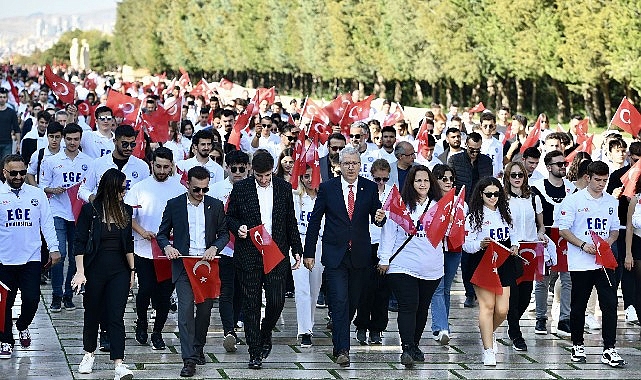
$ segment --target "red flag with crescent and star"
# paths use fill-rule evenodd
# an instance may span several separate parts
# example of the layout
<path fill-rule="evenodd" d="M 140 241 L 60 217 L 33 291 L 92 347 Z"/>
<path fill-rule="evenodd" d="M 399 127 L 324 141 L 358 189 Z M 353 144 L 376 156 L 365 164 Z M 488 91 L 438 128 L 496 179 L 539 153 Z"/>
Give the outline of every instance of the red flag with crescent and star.
<path fill-rule="evenodd" d="M 396 107 L 395 111 L 389 114 L 384 121 L 382 127 L 390 126 L 394 126 L 396 123 L 405 119 L 405 116 L 402 109 L 400 104 L 397 104 Z"/>
<path fill-rule="evenodd" d="M 81 181 L 66 189 L 66 192 L 70 200 L 72 211 L 73 216 L 75 221 L 77 222 L 79 216 L 81 211 L 82 207 L 86 202 L 78 197 L 78 193 L 80 185 L 81 185 L 82 181 Z"/>
<path fill-rule="evenodd" d="M 229 137 L 228 143 L 235 146 L 238 151 L 240 148 L 241 130 L 248 126 L 251 118 L 253 114 L 253 111 L 256 106 L 254 103 L 250 103 L 245 109 L 238 117 L 235 122 Z"/>
<path fill-rule="evenodd" d="M 166 257 L 160 248 L 156 238 L 151 238 L 151 246 L 153 262 L 157 282 L 162 282 L 172 278 L 171 260 Z"/>
<path fill-rule="evenodd" d="M 152 142 L 159 142 L 164 143 L 169 140 L 169 122 L 172 121 L 173 117 L 168 111 L 159 106 L 156 110 L 149 114 L 141 113 L 141 117 L 147 124 L 147 131 Z"/>
<path fill-rule="evenodd" d="M 575 156 L 580 152 L 585 152 L 589 154 L 593 153 L 592 152 L 593 144 L 594 133 L 581 142 L 571 153 L 567 155 L 565 161 L 569 163 L 573 161 Z"/>
<path fill-rule="evenodd" d="M 494 241 L 491 241 L 487 247 L 480 262 L 475 271 L 470 281 L 473 284 L 499 295 L 503 295 L 503 290 L 498 272 L 498 269 L 511 254 L 510 250 L 501 244 Z"/>
<path fill-rule="evenodd" d="M 182 97 L 172 97 L 164 103 L 163 107 L 166 111 L 169 116 L 169 121 L 181 122 L 182 101 Z"/>
<path fill-rule="evenodd" d="M 528 136 L 521 146 L 520 150 L 520 154 L 523 154 L 527 148 L 535 146 L 540 139 L 541 132 L 540 115 L 537 119 L 535 124 L 528 134 Z"/>
<path fill-rule="evenodd" d="M 341 121 L 340 126 L 348 126 L 354 122 L 368 118 L 370 113 L 371 107 L 371 103 L 374 99 L 375 95 L 371 95 L 363 100 L 352 104 L 348 107 Z"/>
<path fill-rule="evenodd" d="M 263 259 L 264 274 L 270 273 L 285 257 L 266 229 L 263 224 L 257 226 L 250 229 L 248 233 L 254 245 L 262 255 Z"/>
<path fill-rule="evenodd" d="M 69 82 L 63 79 L 59 76 L 53 73 L 51 66 L 47 64 L 45 68 L 44 73 L 45 83 L 51 88 L 54 93 L 63 103 L 72 104 L 74 103 L 75 93 L 75 86 Z"/>
<path fill-rule="evenodd" d="M 110 108 L 115 112 L 118 110 L 122 111 L 125 121 L 133 125 L 135 123 L 138 110 L 141 104 L 141 100 L 121 93 L 113 90 L 109 89 L 107 96 L 107 101 L 106 106 Z"/>
<path fill-rule="evenodd" d="M 563 238 L 560 235 L 558 227 L 551 227 L 550 232 L 550 238 L 556 246 L 557 256 L 557 265 L 551 266 L 550 269 L 557 272 L 568 272 L 568 267 L 567 250 L 568 248 L 567 241 Z"/>
<path fill-rule="evenodd" d="M 258 99 L 257 97 L 257 104 L 261 104 L 262 100 L 267 100 L 268 104 L 273 104 L 275 101 L 275 87 L 273 86 L 269 88 L 269 89 L 261 87 L 257 88 Z"/>
<path fill-rule="evenodd" d="M 576 132 L 577 136 L 576 143 L 580 144 L 588 138 L 587 134 L 589 127 L 589 117 L 588 119 L 587 117 L 582 120 L 576 125 Z"/>
<path fill-rule="evenodd" d="M 544 252 L 544 247 L 542 242 L 519 242 L 519 254 L 527 261 L 523 263 L 523 275 L 516 279 L 517 283 L 518 284 L 525 281 L 538 281 L 542 280 L 545 273 Z"/>
<path fill-rule="evenodd" d="M 451 216 L 454 208 L 455 188 L 453 187 L 437 202 L 437 206 L 431 210 L 427 210 L 420 218 L 422 224 L 426 232 L 427 237 L 431 244 L 435 247 L 443 240 L 450 225 L 452 218 Z"/>
<path fill-rule="evenodd" d="M 223 77 L 223 78 L 220 79 L 218 86 L 226 90 L 232 90 L 234 83 L 231 81 Z"/>
<path fill-rule="evenodd" d="M 183 264 L 191 285 L 194 297 L 194 302 L 198 304 L 203 302 L 207 299 L 215 299 L 220 296 L 221 286 L 219 275 L 219 263 L 217 258 L 211 261 L 202 260 L 202 257 L 196 257 L 182 256 Z"/>
<path fill-rule="evenodd" d="M 6 318 L 5 314 L 7 310 L 7 304 L 8 294 L 10 290 L 4 283 L 0 282 L 0 333 L 4 333 L 5 322 L 5 318 Z M 9 318 L 11 318 L 11 311 L 9 308 Z"/>
<path fill-rule="evenodd" d="M 133 155 L 138 158 L 144 160 L 146 155 L 146 144 L 145 135 L 144 137 L 145 132 L 143 130 L 139 130 L 135 141 L 136 145 L 132 153 L 132 155 Z"/>
<path fill-rule="evenodd" d="M 181 88 L 181 90 L 185 90 L 191 83 L 189 75 L 187 71 L 182 67 L 180 67 L 179 70 L 181 74 L 181 76 L 178 82 L 178 83 Z"/>
<path fill-rule="evenodd" d="M 603 238 L 593 231 L 589 231 L 591 236 L 592 241 L 596 248 L 595 263 L 609 269 L 615 269 L 618 265 L 617 261 L 610 246 Z"/>
<path fill-rule="evenodd" d="M 345 114 L 347 110 L 353 103 L 349 94 L 340 94 L 331 102 L 323 108 L 329 116 L 330 122 L 334 125 L 339 125 L 340 122 Z"/>
<path fill-rule="evenodd" d="M 631 134 L 633 137 L 637 137 L 641 128 L 641 115 L 638 111 L 625 96 L 612 119 L 611 124 L 616 126 Z"/>
<path fill-rule="evenodd" d="M 410 213 L 406 206 L 395 183 L 382 208 L 386 211 L 389 211 L 389 215 L 390 219 L 397 223 L 406 233 L 412 235 L 416 233 L 416 226 L 410 215 Z"/>
<path fill-rule="evenodd" d="M 307 118 L 311 120 L 316 119 L 328 124 L 330 120 L 330 118 L 326 110 L 322 108 L 310 99 L 307 99 L 303 110 L 300 118 Z"/>
<path fill-rule="evenodd" d="M 448 249 L 453 252 L 457 252 L 461 251 L 462 245 L 464 243 L 465 235 L 465 214 L 464 210 L 465 194 L 465 184 L 459 193 L 457 200 L 455 202 L 455 206 L 453 212 L 453 219 L 450 227 L 446 234 L 446 238 Z"/>
<path fill-rule="evenodd" d="M 638 180 L 641 175 L 641 160 L 639 160 L 632 166 L 631 166 L 621 178 L 621 181 L 624 187 L 622 194 L 630 198 L 634 196 L 636 192 L 636 184 Z"/>
<path fill-rule="evenodd" d="M 479 102 L 478 104 L 471 108 L 470 108 L 468 112 L 471 113 L 475 113 L 482 112 L 486 109 L 482 102 Z"/>

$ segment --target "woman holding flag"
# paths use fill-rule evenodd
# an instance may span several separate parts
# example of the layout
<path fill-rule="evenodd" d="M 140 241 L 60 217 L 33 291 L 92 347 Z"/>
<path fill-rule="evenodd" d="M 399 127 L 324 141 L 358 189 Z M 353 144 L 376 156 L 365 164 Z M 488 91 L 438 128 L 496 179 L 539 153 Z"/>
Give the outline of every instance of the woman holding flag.
<path fill-rule="evenodd" d="M 411 223 L 398 222 L 399 218 L 390 215 L 390 220 L 383 226 L 378 255 L 380 260 L 378 265 L 380 273 L 387 273 L 387 280 L 398 301 L 398 323 L 403 352 L 400 359 L 402 364 L 408 367 L 413 366 L 416 361 L 425 361 L 424 355 L 418 346 L 427 321 L 428 309 L 431 299 L 444 273 L 444 263 L 442 243 L 433 246 L 427 238 L 425 216 L 432 215 L 442 195 L 437 181 L 428 168 L 422 165 L 411 167 L 399 198 L 393 196 L 399 192 L 394 188 L 390 194 L 394 203 L 398 203 L 402 208 L 401 214 L 405 220 L 410 219 Z"/>
<path fill-rule="evenodd" d="M 472 279 L 479 303 L 479 325 L 483 346 L 483 359 L 484 365 L 495 366 L 497 345 L 494 333 L 498 327 L 506 318 L 508 310 L 510 294 L 510 287 L 516 285 L 516 278 L 520 276 L 519 270 L 520 264 L 514 256 L 518 254 L 518 246 L 511 243 L 510 235 L 512 223 L 509 205 L 503 188 L 499 180 L 493 177 L 485 177 L 478 182 L 470 198 L 469 211 L 466 221 L 466 229 L 467 233 L 462 249 L 472 254 L 470 260 L 470 266 L 475 269 Z M 495 277 L 496 283 L 491 282 Z"/>
<path fill-rule="evenodd" d="M 543 211 L 540 197 L 535 197 L 528 184 L 527 172 L 522 162 L 511 162 L 506 165 L 503 181 L 506 195 L 508 200 L 512 218 L 511 240 L 515 242 L 531 242 L 536 245 L 540 242 L 547 244 L 548 240 L 543 221 Z M 533 278 L 524 276 L 518 279 L 517 284 L 510 289 L 508 320 L 508 335 L 512 341 L 514 350 L 519 351 L 527 351 L 527 346 L 521 332 L 519 321 L 529 304 L 533 287 Z M 532 252 L 532 257 L 528 256 L 526 265 L 539 268 L 539 254 L 536 247 Z M 543 247 L 539 244 L 538 249 Z"/>

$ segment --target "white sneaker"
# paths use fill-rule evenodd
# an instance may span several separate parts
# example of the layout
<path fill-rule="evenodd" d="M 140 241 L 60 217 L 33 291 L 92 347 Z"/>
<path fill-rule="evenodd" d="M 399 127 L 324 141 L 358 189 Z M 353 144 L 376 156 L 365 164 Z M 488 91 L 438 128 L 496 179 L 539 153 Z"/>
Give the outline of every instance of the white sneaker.
<path fill-rule="evenodd" d="M 597 330 L 601 329 L 601 325 L 593 314 L 587 314 L 585 318 L 585 323 L 590 330 Z"/>
<path fill-rule="evenodd" d="M 638 322 L 638 317 L 635 309 L 634 306 L 630 305 L 625 311 L 625 321 L 628 323 Z"/>
<path fill-rule="evenodd" d="M 11 344 L 7 343 L 1 343 L 0 346 L 0 359 L 11 359 L 12 355 L 13 348 Z"/>
<path fill-rule="evenodd" d="M 622 359 L 618 353 L 615 348 L 604 349 L 601 359 L 601 362 L 609 365 L 612 367 L 621 367 L 625 366 L 626 362 Z"/>
<path fill-rule="evenodd" d="M 493 351 L 494 353 L 498 352 L 498 345 L 496 337 L 496 333 L 493 333 Z"/>
<path fill-rule="evenodd" d="M 483 364 L 486 366 L 496 366 L 496 356 L 494 350 L 490 348 L 491 349 L 485 349 L 483 352 Z"/>
<path fill-rule="evenodd" d="M 441 330 L 438 335 L 436 340 L 442 345 L 447 345 L 449 342 L 450 341 L 449 332 L 448 330 Z"/>
<path fill-rule="evenodd" d="M 95 357 L 94 355 L 90 353 L 86 353 L 83 358 L 78 368 L 78 372 L 82 374 L 87 374 L 92 373 Z"/>
<path fill-rule="evenodd" d="M 116 364 L 114 375 L 114 380 L 129 380 L 133 379 L 133 372 L 130 370 L 128 368 L 125 364 L 121 363 L 117 365 Z"/>

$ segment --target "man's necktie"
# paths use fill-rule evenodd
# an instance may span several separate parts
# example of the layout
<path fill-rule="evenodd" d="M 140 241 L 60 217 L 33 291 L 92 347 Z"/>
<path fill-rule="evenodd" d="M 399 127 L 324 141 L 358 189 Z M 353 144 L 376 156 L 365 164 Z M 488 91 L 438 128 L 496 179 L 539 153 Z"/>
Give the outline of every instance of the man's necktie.
<path fill-rule="evenodd" d="M 353 215 L 354 209 L 354 205 L 355 197 L 353 189 L 354 185 L 348 185 L 349 189 L 348 200 L 348 207 L 347 209 L 349 217 L 351 221 Z"/>

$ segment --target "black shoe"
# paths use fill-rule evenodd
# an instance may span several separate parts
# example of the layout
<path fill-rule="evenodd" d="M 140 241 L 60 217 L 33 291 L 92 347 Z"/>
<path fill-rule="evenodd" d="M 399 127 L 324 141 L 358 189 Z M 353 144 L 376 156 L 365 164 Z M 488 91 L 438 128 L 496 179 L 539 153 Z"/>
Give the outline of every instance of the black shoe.
<path fill-rule="evenodd" d="M 301 337 L 301 348 L 307 348 L 312 347 L 313 344 L 312 339 L 312 335 L 308 333 L 309 334 L 302 334 Z"/>
<path fill-rule="evenodd" d="M 381 332 L 377 331 L 370 331 L 369 338 L 369 343 L 371 344 L 378 345 L 382 344 Z"/>
<path fill-rule="evenodd" d="M 544 335 L 548 334 L 547 329 L 547 323 L 546 325 L 547 319 L 545 318 L 537 318 L 535 326 L 535 334 Z"/>
<path fill-rule="evenodd" d="M 333 328 L 333 322 L 331 318 L 330 318 L 326 325 L 326 329 L 330 330 L 330 332 Z"/>
<path fill-rule="evenodd" d="M 412 348 L 411 352 L 409 353 L 411 354 L 414 361 L 417 362 L 423 362 L 425 361 L 425 357 L 424 354 L 417 344 L 415 344 Z"/>
<path fill-rule="evenodd" d="M 99 335 L 100 335 L 100 345 L 99 350 L 103 352 L 110 352 L 110 342 L 108 334 L 106 331 L 101 331 Z"/>
<path fill-rule="evenodd" d="M 316 308 L 323 309 L 321 308 L 326 308 L 327 306 L 324 293 L 322 292 L 320 292 L 317 299 L 316 304 Z"/>
<path fill-rule="evenodd" d="M 262 367 L 262 360 L 261 358 L 257 356 L 258 357 L 251 357 L 249 362 L 248 364 L 248 368 L 251 369 L 261 369 Z"/>
<path fill-rule="evenodd" d="M 206 359 L 203 351 L 200 351 L 198 357 L 195 361 L 196 364 L 199 365 L 205 365 L 206 363 Z"/>
<path fill-rule="evenodd" d="M 153 350 L 162 350 L 166 349 L 166 345 L 163 338 L 162 337 L 162 333 L 160 332 L 153 332 L 151 335 L 151 345 Z"/>
<path fill-rule="evenodd" d="M 181 377 L 193 377 L 196 371 L 196 364 L 194 361 L 190 360 L 186 360 L 180 374 Z"/>
<path fill-rule="evenodd" d="M 285 297 L 288 298 L 294 298 L 294 292 L 290 291 L 288 291 L 285 293 Z"/>
<path fill-rule="evenodd" d="M 147 333 L 148 325 L 146 321 L 135 320 L 136 327 L 135 330 L 135 338 L 138 343 L 142 345 L 148 345 L 148 331 Z"/>
<path fill-rule="evenodd" d="M 472 308 L 475 307 L 475 297 L 473 296 L 466 296 L 466 298 L 464 302 L 464 307 Z"/>
<path fill-rule="evenodd" d="M 362 345 L 367 345 L 367 337 L 366 333 L 367 333 L 366 329 L 357 329 L 356 332 L 356 338 L 358 342 Z"/>
<path fill-rule="evenodd" d="M 521 337 L 513 340 L 513 349 L 517 351 L 527 351 L 527 346 L 524 339 Z"/>
<path fill-rule="evenodd" d="M 339 352 L 336 359 L 336 363 L 341 367 L 346 367 L 350 366 L 350 360 L 349 351 L 344 350 L 344 351 Z"/>
<path fill-rule="evenodd" d="M 170 299 L 170 311 L 175 312 L 177 311 L 177 298 L 173 296 L 171 296 Z"/>
<path fill-rule="evenodd" d="M 558 323 L 557 330 L 557 334 L 563 336 L 569 336 L 571 335 L 570 322 L 569 320 L 560 320 Z"/>
<path fill-rule="evenodd" d="M 267 359 L 272 349 L 272 345 L 271 336 L 267 338 L 263 338 L 262 350 L 261 355 L 262 360 L 263 360 Z"/>
<path fill-rule="evenodd" d="M 62 298 L 58 296 L 53 296 L 50 308 L 49 307 L 50 312 L 57 313 L 61 312 L 62 304 Z"/>
<path fill-rule="evenodd" d="M 413 367 L 414 365 L 414 360 L 412 355 L 413 351 L 413 347 L 409 345 L 403 345 L 403 351 L 400 357 L 400 363 L 406 367 Z"/>
<path fill-rule="evenodd" d="M 47 278 L 46 274 L 42 273 L 41 272 L 41 276 L 40 285 L 46 285 L 47 283 Z"/>
<path fill-rule="evenodd" d="M 396 299 L 390 299 L 388 305 L 388 311 L 393 312 L 398 312 L 398 303 Z"/>
<path fill-rule="evenodd" d="M 63 297 L 63 303 L 65 310 L 70 311 L 71 311 L 76 309 L 76 305 L 73 302 L 71 297 Z"/>

